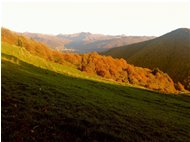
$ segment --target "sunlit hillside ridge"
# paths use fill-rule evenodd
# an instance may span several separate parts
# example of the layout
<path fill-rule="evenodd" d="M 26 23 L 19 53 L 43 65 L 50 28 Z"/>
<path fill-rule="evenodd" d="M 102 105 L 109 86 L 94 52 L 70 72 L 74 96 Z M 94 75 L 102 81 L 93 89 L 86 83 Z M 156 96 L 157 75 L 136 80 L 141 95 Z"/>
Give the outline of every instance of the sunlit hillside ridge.
<path fill-rule="evenodd" d="M 115 48 L 103 53 L 105 55 L 110 55 L 113 57 L 126 59 L 130 64 L 133 64 L 137 66 L 146 67 L 151 69 L 158 68 L 163 71 L 167 73 L 176 83 L 180 82 L 184 85 L 186 89 L 190 90 L 190 29 L 186 28 L 180 28 L 175 30 L 156 38 L 151 40 L 134 44 L 124 46 Z"/>
<path fill-rule="evenodd" d="M 33 40 L 17 34 L 7 29 L 2 28 L 2 42 L 11 44 L 16 45 L 21 48 L 26 48 L 30 53 L 41 57 L 45 59 L 56 63 L 63 64 L 66 62 L 69 62 L 79 70 L 85 72 L 89 74 L 93 74 L 109 79 L 128 84 L 136 85 L 141 86 L 146 88 L 163 92 L 168 93 L 177 93 L 180 91 L 185 91 L 181 84 L 176 87 L 172 79 L 165 73 L 156 68 L 152 70 L 146 68 L 136 67 L 127 63 L 124 59 L 115 59 L 111 57 L 102 56 L 97 53 L 81 54 L 67 53 L 63 53 L 49 49 L 46 45 L 40 43 Z"/>

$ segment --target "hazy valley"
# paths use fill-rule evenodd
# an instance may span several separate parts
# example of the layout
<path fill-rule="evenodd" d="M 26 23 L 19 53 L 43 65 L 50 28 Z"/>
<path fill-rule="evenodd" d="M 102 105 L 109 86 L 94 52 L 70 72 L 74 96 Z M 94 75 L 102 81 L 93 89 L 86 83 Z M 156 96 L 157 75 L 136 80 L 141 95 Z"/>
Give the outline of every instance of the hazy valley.
<path fill-rule="evenodd" d="M 114 47 L 116 47 L 124 45 L 128 45 L 130 44 L 139 42 L 144 41 L 155 38 L 156 37 L 150 36 L 130 36 L 120 35 L 116 36 L 99 34 L 94 34 L 82 32 L 81 33 L 71 34 L 67 34 L 49 35 L 33 33 L 21 33 L 21 35 L 25 35 L 28 37 L 41 42 L 49 46 L 50 48 L 55 49 L 59 51 L 63 51 L 80 53 L 93 52 L 93 51 L 100 52 L 106 51 Z"/>

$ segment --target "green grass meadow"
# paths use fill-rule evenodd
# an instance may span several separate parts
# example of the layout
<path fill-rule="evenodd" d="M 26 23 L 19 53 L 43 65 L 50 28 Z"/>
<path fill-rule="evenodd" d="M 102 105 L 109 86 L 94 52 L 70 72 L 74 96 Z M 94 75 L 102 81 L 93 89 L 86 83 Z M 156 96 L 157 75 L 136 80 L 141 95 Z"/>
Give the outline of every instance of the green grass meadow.
<path fill-rule="evenodd" d="M 1 64 L 2 74 L 1 78 L 2 82 L 2 94 L 1 98 L 2 102 L 1 114 L 2 120 L 1 136 L 3 142 L 37 142 L 41 141 L 48 142 L 111 142 L 167 142 L 171 141 L 182 142 L 190 142 L 190 97 L 186 95 L 181 95 L 163 94 L 147 90 L 127 86 L 123 86 L 111 81 L 103 79 L 97 76 L 86 75 L 85 73 L 81 72 L 68 63 L 61 65 L 47 61 L 36 56 L 32 55 L 23 48 L 18 47 L 3 43 L 2 46 L 2 60 Z"/>

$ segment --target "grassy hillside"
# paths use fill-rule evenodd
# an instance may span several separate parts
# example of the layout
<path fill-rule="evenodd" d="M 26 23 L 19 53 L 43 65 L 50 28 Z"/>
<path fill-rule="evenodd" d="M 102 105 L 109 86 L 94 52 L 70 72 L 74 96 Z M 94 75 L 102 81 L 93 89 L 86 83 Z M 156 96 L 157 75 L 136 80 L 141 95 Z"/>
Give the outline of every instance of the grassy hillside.
<path fill-rule="evenodd" d="M 119 83 L 135 85 L 143 87 L 154 90 L 160 91 L 166 93 L 179 93 L 179 91 L 185 91 L 182 85 L 176 89 L 173 81 L 168 75 L 157 69 L 152 70 L 145 68 L 136 67 L 127 63 L 124 59 L 115 59 L 111 57 L 102 56 L 97 53 L 82 54 L 68 53 L 63 53 L 49 49 L 48 47 L 34 40 L 28 38 L 24 36 L 21 36 L 7 29 L 2 29 L 2 42 L 11 44 L 16 45 L 22 49 L 23 48 L 30 52 L 31 54 L 36 55 L 43 58 L 48 61 L 51 61 L 55 63 L 59 63 L 60 65 L 64 65 L 69 62 L 72 67 L 76 70 L 77 69 L 92 75 L 97 75 L 110 80 L 116 81 Z"/>
<path fill-rule="evenodd" d="M 45 45 L 32 39 L 26 37 L 18 34 L 18 33 L 10 31 L 10 30 L 3 28 L 1 28 L 1 42 L 10 43 L 8 44 L 16 45 L 20 47 L 26 48 L 26 49 L 31 52 L 29 53 L 36 54 L 38 56 L 43 57 L 43 58 L 51 60 L 52 56 L 52 50 L 50 49 Z"/>
<path fill-rule="evenodd" d="M 104 82 L 116 84 L 118 82 L 111 81 L 107 79 L 100 77 L 96 75 L 87 74 L 78 70 L 75 65 L 65 61 L 65 62 L 61 64 L 52 62 L 53 61 L 48 61 L 45 59 L 38 56 L 32 54 L 27 50 L 18 46 L 7 44 L 9 43 L 2 43 L 2 50 L 1 48 L 2 54 L 2 59 L 4 60 L 8 60 L 11 62 L 17 62 L 19 65 L 19 61 L 26 62 L 29 64 L 35 65 L 35 66 L 43 69 L 48 70 L 59 73 L 74 77 L 86 79 L 90 79 L 92 80 Z M 19 60 L 17 60 L 18 58 Z"/>
<path fill-rule="evenodd" d="M 171 76 L 174 81 L 179 81 L 185 84 L 186 88 L 190 90 L 190 30 L 185 28 L 183 29 L 178 29 L 155 39 L 135 44 L 112 49 L 105 53 L 106 55 L 110 55 L 114 57 L 118 57 L 127 59 L 128 62 L 135 65 L 145 67 L 151 68 L 152 69 L 156 67 L 167 73 Z"/>
<path fill-rule="evenodd" d="M 130 87 L 122 86 L 112 83 L 107 83 L 96 76 L 83 79 L 83 73 L 71 67 L 54 63 L 33 55 L 23 48 L 8 44 L 2 44 L 2 121 L 2 142 L 12 142 L 17 141 L 21 142 L 30 141 L 65 141 L 69 142 L 73 141 L 84 142 L 93 141 L 108 142 L 115 141 L 119 142 L 126 141 L 156 141 L 175 141 L 188 142 L 190 138 L 190 97 L 181 95 L 167 95 Z"/>

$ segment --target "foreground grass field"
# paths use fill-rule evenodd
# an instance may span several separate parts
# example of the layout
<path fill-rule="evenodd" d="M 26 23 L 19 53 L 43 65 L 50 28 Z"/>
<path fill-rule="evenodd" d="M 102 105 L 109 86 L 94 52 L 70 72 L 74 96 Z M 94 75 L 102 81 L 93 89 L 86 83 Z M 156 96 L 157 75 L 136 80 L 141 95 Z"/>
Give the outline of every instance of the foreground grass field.
<path fill-rule="evenodd" d="M 11 141 L 25 142 L 28 141 L 64 141 L 69 142 L 76 141 L 80 142 L 99 141 L 109 142 L 124 141 L 161 141 L 165 142 L 170 141 L 175 141 L 188 142 L 190 138 L 190 97 L 179 95 L 167 95 L 130 87 L 122 86 L 112 83 L 107 82 L 95 77 L 87 77 L 82 73 L 67 66 L 59 67 L 59 66 L 41 59 L 32 55 L 21 50 L 14 50 L 18 47 L 12 47 L 8 45 L 3 45 L 2 50 L 2 141 L 6 142 Z"/>

